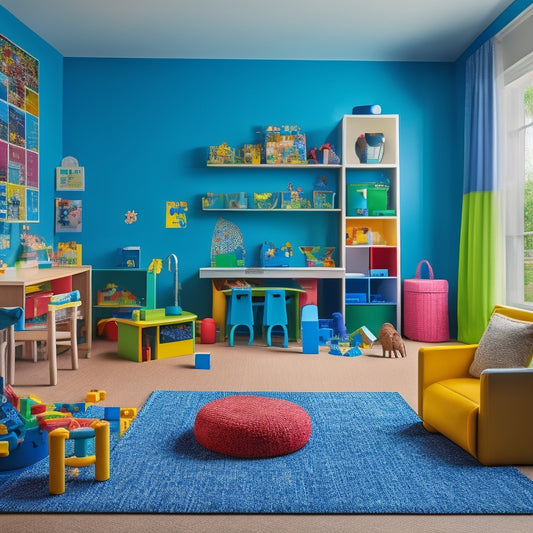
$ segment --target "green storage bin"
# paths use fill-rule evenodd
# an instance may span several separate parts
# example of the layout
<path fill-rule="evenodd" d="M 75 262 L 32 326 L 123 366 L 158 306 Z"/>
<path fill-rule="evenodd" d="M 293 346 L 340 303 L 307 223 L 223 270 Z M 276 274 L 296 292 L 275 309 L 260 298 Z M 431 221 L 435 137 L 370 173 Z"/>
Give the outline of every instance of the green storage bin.
<path fill-rule="evenodd" d="M 382 211 L 387 210 L 388 198 L 388 187 L 369 187 L 362 184 L 348 184 L 347 189 L 347 216 L 374 216 L 375 211 Z"/>
<path fill-rule="evenodd" d="M 374 216 L 376 211 L 383 211 L 388 209 L 387 204 L 388 192 L 388 188 L 367 188 L 367 200 L 368 216 Z"/>

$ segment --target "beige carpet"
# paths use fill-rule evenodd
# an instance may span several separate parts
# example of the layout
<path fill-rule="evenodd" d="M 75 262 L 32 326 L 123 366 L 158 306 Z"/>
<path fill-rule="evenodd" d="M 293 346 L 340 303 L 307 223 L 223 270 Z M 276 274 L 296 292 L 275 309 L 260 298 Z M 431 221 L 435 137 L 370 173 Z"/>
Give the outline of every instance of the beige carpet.
<path fill-rule="evenodd" d="M 291 344 L 288 349 L 263 347 L 260 339 L 252 347 L 239 343 L 234 349 L 222 344 L 196 346 L 197 351 L 211 352 L 211 370 L 195 370 L 193 355 L 145 363 L 136 363 L 117 358 L 115 342 L 95 340 L 90 359 L 81 359 L 79 371 L 69 371 L 69 357 L 67 353 L 59 357 L 59 381 L 56 387 L 47 386 L 48 372 L 47 362 L 17 361 L 15 390 L 20 395 L 34 394 L 46 402 L 84 402 L 86 393 L 92 389 L 106 390 L 104 405 L 140 408 L 153 390 L 300 391 L 398 391 L 415 411 L 417 407 L 417 351 L 420 343 L 406 342 L 408 357 L 404 359 L 382 358 L 379 345 L 365 352 L 363 356 L 348 358 L 329 355 L 324 347 L 318 355 L 303 355 L 299 344 Z M 0 516 L 0 531 L 5 532 L 56 532 L 62 530 L 87 533 L 95 531 L 132 532 L 271 532 L 479 532 L 524 532 L 533 530 L 533 516 L 457 516 L 379 515 L 115 515 L 26 515 L 9 514 Z M 520 469 L 533 479 L 533 466 Z"/>

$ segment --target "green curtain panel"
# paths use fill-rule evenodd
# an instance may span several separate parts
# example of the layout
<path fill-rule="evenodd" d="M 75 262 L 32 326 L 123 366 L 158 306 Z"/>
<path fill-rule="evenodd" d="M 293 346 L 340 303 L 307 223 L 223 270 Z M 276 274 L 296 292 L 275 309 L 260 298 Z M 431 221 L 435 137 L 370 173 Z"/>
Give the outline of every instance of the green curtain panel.
<path fill-rule="evenodd" d="M 503 302 L 502 280 L 504 276 L 501 257 L 499 213 L 497 193 L 489 192 L 473 192 L 464 195 L 463 202 L 460 248 L 458 285 L 458 340 L 468 343 L 477 343 L 481 337 L 489 320 L 494 304 Z"/>
<path fill-rule="evenodd" d="M 458 340 L 469 343 L 477 343 L 483 334 L 495 303 L 504 303 L 503 282 L 504 278 L 501 227 L 499 223 L 496 134 L 496 97 L 493 43 L 491 39 L 481 46 L 466 62 L 465 81 L 465 172 L 459 259 L 458 290 Z"/>

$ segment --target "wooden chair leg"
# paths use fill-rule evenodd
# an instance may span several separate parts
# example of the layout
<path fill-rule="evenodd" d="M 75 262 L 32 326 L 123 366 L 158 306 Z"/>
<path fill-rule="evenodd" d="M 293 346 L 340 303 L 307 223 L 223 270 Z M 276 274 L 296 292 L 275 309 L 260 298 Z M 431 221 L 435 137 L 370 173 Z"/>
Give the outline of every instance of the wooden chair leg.
<path fill-rule="evenodd" d="M 7 338 L 7 356 L 6 361 L 7 371 L 7 383 L 14 386 L 15 376 L 15 342 L 14 325 L 11 325 L 8 331 Z"/>
<path fill-rule="evenodd" d="M 55 310 L 48 310 L 48 319 L 47 340 L 47 349 L 49 361 L 50 385 L 57 385 L 57 352 L 56 341 L 55 314 Z"/>
<path fill-rule="evenodd" d="M 71 365 L 73 370 L 78 370 L 78 354 L 77 331 L 77 307 L 71 308 L 70 327 L 70 331 L 71 353 Z"/>

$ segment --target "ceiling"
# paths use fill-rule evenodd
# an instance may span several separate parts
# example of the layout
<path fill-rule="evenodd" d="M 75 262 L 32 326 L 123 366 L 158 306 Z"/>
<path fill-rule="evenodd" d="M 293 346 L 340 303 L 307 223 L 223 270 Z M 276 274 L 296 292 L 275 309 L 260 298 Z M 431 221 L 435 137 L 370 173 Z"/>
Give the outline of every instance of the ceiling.
<path fill-rule="evenodd" d="M 511 0 L 224 0 L 0 0 L 0 4 L 66 57 L 266 59 L 404 61 L 455 61 L 477 36 L 511 4 Z"/>

